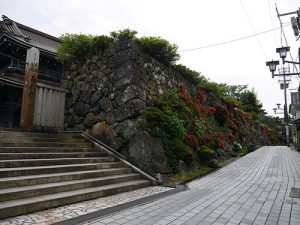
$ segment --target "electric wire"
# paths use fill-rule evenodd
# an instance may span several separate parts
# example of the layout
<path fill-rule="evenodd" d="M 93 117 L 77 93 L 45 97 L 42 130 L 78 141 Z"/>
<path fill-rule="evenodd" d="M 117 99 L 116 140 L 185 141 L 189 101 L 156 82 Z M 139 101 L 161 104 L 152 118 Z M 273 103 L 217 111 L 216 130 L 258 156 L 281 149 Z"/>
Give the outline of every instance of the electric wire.
<path fill-rule="evenodd" d="M 268 0 L 268 4 L 269 12 L 270 19 L 272 28 L 274 28 L 274 24 L 271 7 L 270 0 Z M 276 45 L 278 44 L 277 39 L 276 33 L 274 32 L 273 31 L 274 38 Z"/>
<path fill-rule="evenodd" d="M 242 37 L 226 41 L 212 44 L 207 45 L 199 47 L 191 48 L 189 49 L 179 50 L 179 52 L 185 52 L 199 50 L 207 48 L 209 48 L 222 45 L 229 44 L 235 42 L 236 42 L 250 38 L 252 38 L 256 36 L 265 34 L 271 32 L 275 31 L 276 30 L 281 29 L 281 27 L 277 27 L 272 29 L 271 29 L 261 32 L 255 34 L 249 35 Z M 283 27 L 289 26 L 291 24 L 285 24 L 287 25 L 283 25 Z"/>
<path fill-rule="evenodd" d="M 277 16 L 279 20 L 281 29 L 281 44 L 283 47 L 282 41 L 282 37 L 284 37 L 285 42 L 286 46 L 289 46 L 287 40 L 283 27 L 283 25 L 281 24 L 283 24 L 281 19 L 280 16 L 277 6 L 277 5 L 276 3 L 276 8 Z M 297 73 L 298 73 L 298 69 L 296 65 L 294 63 L 293 66 Z M 292 61 L 294 61 L 293 57 L 290 51 L 289 52 L 289 56 L 291 57 Z"/>
<path fill-rule="evenodd" d="M 246 14 L 247 19 L 251 27 L 254 34 L 256 34 L 256 30 L 255 29 L 253 24 L 248 13 L 244 4 L 243 4 L 242 0 L 240 0 L 240 3 L 243 9 L 245 14 Z M 266 60 L 267 58 L 267 56 L 261 43 L 257 35 L 256 36 L 256 38 L 260 48 L 265 58 Z"/>

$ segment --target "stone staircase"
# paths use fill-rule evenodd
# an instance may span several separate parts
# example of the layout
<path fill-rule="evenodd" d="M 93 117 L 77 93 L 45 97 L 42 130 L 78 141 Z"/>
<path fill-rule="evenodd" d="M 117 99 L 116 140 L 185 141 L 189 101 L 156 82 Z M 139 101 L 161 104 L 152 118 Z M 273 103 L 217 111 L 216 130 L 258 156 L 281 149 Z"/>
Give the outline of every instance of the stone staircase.
<path fill-rule="evenodd" d="M 0 219 L 25 214 L 32 212 L 64 205 L 82 201 L 116 194 L 144 187 L 149 186 L 151 182 L 122 160 L 117 158 L 79 134 L 58 134 L 36 133 L 27 133 L 6 131 L 0 132 Z"/>

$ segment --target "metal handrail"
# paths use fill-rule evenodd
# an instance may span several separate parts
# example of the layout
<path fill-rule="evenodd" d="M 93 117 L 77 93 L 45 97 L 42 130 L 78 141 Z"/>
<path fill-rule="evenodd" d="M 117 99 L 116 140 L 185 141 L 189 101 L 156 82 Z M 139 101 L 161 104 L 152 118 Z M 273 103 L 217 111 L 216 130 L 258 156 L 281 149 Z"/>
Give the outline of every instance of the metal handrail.
<path fill-rule="evenodd" d="M 154 178 L 137 167 L 127 161 L 125 156 L 121 154 L 115 150 L 105 144 L 97 139 L 90 135 L 85 132 L 81 131 L 62 131 L 58 133 L 68 133 L 79 134 L 99 147 L 105 151 L 109 154 L 119 159 L 119 160 L 127 165 L 146 178 L 150 180 L 153 185 L 158 183 L 157 179 Z"/>
<path fill-rule="evenodd" d="M 87 139 L 98 144 L 103 148 L 107 149 L 109 151 L 114 155 L 116 155 L 119 159 L 119 157 L 123 159 L 128 159 L 125 156 L 118 152 L 102 142 L 90 135 L 84 132 L 81 132 L 79 133 Z"/>

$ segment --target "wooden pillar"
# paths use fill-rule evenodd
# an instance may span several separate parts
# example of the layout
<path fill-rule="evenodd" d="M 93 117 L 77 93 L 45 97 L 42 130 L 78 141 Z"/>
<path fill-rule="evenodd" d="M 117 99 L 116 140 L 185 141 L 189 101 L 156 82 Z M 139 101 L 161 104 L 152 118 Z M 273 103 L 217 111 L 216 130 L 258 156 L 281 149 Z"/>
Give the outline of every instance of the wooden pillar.
<path fill-rule="evenodd" d="M 24 84 L 22 100 L 22 104 L 21 115 L 20 124 L 21 130 L 28 131 L 32 130 L 33 128 L 33 120 L 34 116 L 35 102 L 37 83 L 38 68 L 39 62 L 39 50 L 36 48 L 31 48 L 27 50 L 26 62 L 25 73 Z"/>

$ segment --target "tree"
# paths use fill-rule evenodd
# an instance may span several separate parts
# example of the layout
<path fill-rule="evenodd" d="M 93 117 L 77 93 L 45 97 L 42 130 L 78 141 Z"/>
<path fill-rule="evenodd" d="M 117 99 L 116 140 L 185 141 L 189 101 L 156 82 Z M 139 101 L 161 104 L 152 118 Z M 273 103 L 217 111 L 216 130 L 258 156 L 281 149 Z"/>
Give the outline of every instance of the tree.
<path fill-rule="evenodd" d="M 256 94 L 253 89 L 251 90 L 247 90 L 243 91 L 240 95 L 240 99 L 238 100 L 242 103 L 241 104 L 242 109 L 246 112 L 260 114 L 264 112 L 263 108 L 262 108 L 263 106 L 258 99 Z"/>
<path fill-rule="evenodd" d="M 242 93 L 248 89 L 248 86 L 246 85 L 234 85 L 220 84 L 224 86 L 225 90 L 225 95 L 231 96 L 232 97 L 236 99 L 236 100 L 240 100 L 241 96 Z"/>

